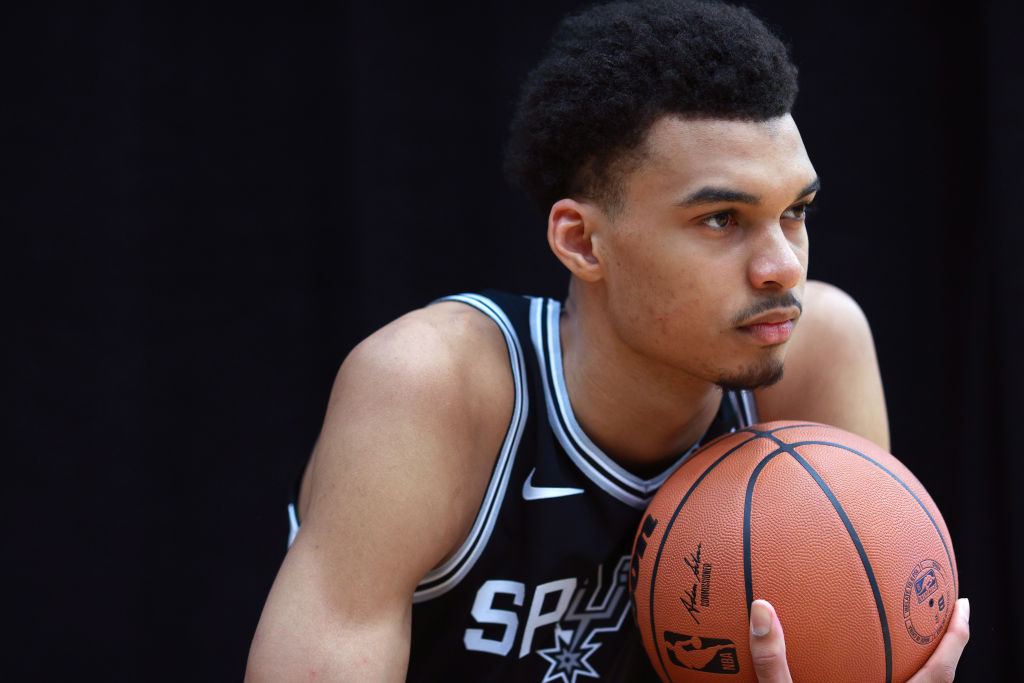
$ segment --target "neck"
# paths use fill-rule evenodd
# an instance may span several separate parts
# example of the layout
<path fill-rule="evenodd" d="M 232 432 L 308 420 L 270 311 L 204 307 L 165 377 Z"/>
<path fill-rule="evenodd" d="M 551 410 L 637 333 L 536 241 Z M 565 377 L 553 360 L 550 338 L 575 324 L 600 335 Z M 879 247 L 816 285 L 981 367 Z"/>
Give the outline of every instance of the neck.
<path fill-rule="evenodd" d="M 565 382 L 576 419 L 592 441 L 614 460 L 627 469 L 642 476 L 658 473 L 702 437 L 717 413 L 722 393 L 717 386 L 651 362 L 624 346 L 608 328 L 606 319 L 586 305 L 574 281 L 562 312 L 560 327 Z"/>

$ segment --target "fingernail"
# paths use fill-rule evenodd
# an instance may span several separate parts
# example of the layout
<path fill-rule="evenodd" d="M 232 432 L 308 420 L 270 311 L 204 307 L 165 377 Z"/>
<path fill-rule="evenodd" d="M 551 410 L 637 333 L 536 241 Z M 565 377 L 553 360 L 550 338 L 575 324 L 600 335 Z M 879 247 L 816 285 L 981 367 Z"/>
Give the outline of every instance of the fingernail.
<path fill-rule="evenodd" d="M 958 600 L 960 610 L 960 614 L 965 622 L 969 624 L 970 614 L 970 604 L 968 598 L 962 598 Z"/>
<path fill-rule="evenodd" d="M 756 600 L 751 604 L 750 621 L 751 632 L 756 636 L 763 637 L 769 632 L 771 624 L 771 614 L 766 602 L 762 600 Z"/>

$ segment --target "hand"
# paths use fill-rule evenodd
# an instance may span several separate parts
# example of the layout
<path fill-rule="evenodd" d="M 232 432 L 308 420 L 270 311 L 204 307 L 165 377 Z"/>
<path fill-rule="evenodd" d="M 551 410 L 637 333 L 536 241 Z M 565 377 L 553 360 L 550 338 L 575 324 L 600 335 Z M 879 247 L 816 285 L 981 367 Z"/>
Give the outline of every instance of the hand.
<path fill-rule="evenodd" d="M 785 644 L 780 622 L 772 606 L 764 600 L 755 600 L 751 606 L 750 647 L 756 674 L 760 683 L 793 683 L 785 656 Z M 965 597 L 956 602 L 947 631 L 922 669 L 906 683 L 948 683 L 953 681 L 957 664 L 969 637 L 969 602 Z"/>
<path fill-rule="evenodd" d="M 767 601 L 758 599 L 751 604 L 750 633 L 750 646 L 755 672 L 760 683 L 793 683 L 786 659 L 784 638 L 780 622 L 774 609 Z"/>
<path fill-rule="evenodd" d="M 948 683 L 953 681 L 958 661 L 969 638 L 969 618 L 970 610 L 968 598 L 957 599 L 947 630 L 934 651 L 921 670 L 910 679 L 907 683 Z"/>

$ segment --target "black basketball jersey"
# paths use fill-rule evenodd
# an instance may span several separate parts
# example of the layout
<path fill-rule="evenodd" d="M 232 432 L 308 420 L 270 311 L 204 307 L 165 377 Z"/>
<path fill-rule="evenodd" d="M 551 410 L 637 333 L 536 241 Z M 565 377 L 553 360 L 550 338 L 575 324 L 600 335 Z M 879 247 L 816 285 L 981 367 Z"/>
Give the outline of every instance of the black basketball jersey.
<path fill-rule="evenodd" d="M 659 475 L 645 479 L 628 472 L 600 450 L 581 429 L 574 416 L 564 382 L 559 329 L 560 304 L 553 300 L 489 292 L 452 296 L 442 300 L 465 302 L 489 316 L 500 328 L 507 344 L 515 388 L 513 415 L 478 514 L 466 541 L 449 560 L 424 577 L 415 591 L 408 681 L 513 681 L 517 683 L 578 682 L 596 678 L 603 681 L 657 681 L 630 615 L 628 579 L 632 541 L 647 502 L 689 451 Z M 747 392 L 725 392 L 718 414 L 701 442 L 757 421 L 753 397 Z"/>

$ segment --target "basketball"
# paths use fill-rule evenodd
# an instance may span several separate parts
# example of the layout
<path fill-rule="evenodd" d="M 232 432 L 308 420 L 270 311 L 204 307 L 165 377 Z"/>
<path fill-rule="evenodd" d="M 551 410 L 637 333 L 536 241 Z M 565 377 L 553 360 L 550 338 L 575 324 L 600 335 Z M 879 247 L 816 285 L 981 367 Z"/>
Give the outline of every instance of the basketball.
<path fill-rule="evenodd" d="M 646 510 L 634 541 L 630 582 L 637 623 L 652 665 L 664 681 L 756 681 L 749 649 L 749 607 L 754 599 L 766 599 L 774 606 L 782 624 L 790 670 L 795 681 L 905 681 L 924 664 L 944 632 L 958 593 L 955 559 L 945 522 L 924 487 L 902 463 L 872 442 L 834 427 L 812 423 L 774 422 L 741 429 L 707 444 L 681 465 L 660 488 Z"/>

